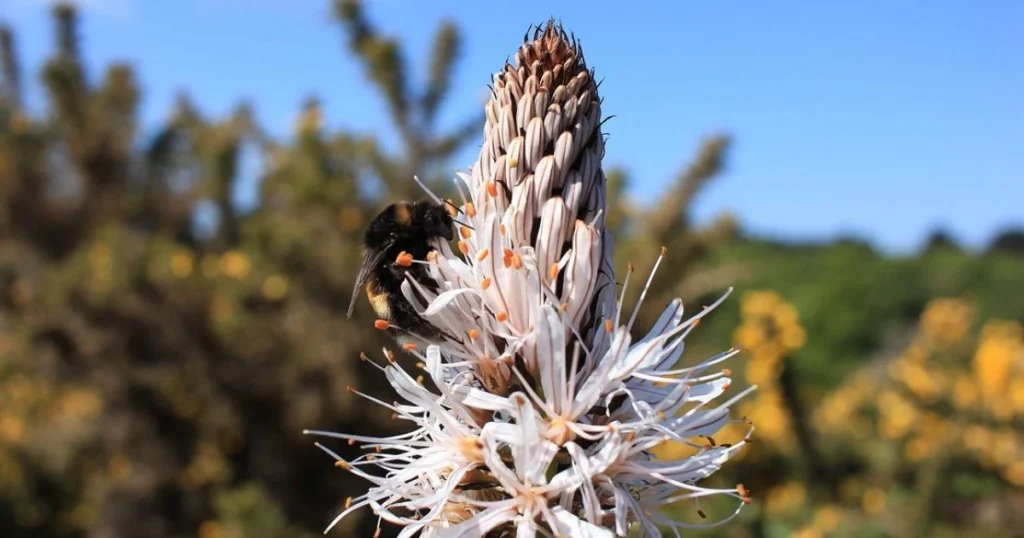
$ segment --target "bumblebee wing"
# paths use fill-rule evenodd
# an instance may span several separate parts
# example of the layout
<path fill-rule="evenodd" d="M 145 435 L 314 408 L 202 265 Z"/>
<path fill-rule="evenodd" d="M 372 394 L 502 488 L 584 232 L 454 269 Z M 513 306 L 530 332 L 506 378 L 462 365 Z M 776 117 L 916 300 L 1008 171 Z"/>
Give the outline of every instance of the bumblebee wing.
<path fill-rule="evenodd" d="M 360 290 L 365 286 L 376 266 L 382 262 L 385 254 L 385 249 L 375 249 L 367 251 L 360 268 L 354 288 L 347 315 L 348 319 L 352 317 L 356 301 L 360 294 Z"/>

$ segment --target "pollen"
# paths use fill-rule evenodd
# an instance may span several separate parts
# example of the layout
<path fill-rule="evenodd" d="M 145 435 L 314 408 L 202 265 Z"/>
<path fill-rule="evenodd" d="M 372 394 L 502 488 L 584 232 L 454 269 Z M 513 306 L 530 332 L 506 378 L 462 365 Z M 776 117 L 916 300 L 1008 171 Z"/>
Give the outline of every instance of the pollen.
<path fill-rule="evenodd" d="M 400 266 L 406 267 L 410 267 L 412 264 L 414 259 L 412 255 L 405 251 L 401 251 L 397 257 L 395 263 Z"/>
<path fill-rule="evenodd" d="M 385 330 L 389 328 L 389 322 L 383 319 L 379 319 L 374 321 L 374 327 L 379 330 Z"/>
<path fill-rule="evenodd" d="M 483 290 L 487 290 L 490 286 L 492 282 L 492 278 L 485 278 L 481 283 L 481 287 Z"/>
<path fill-rule="evenodd" d="M 417 344 L 413 343 L 406 343 L 401 347 L 406 350 L 413 351 L 417 349 L 418 348 Z"/>
<path fill-rule="evenodd" d="M 490 251 L 486 248 L 484 248 L 477 254 L 476 258 L 477 262 L 483 262 L 487 257 Z"/>
<path fill-rule="evenodd" d="M 467 202 L 464 207 L 464 212 L 468 217 L 473 218 L 476 216 L 476 212 L 475 205 L 471 202 Z"/>
<path fill-rule="evenodd" d="M 507 321 L 508 317 L 508 316 L 507 312 L 503 311 L 497 313 L 495 317 L 498 322 L 503 322 Z"/>
<path fill-rule="evenodd" d="M 464 241 L 459 240 L 461 241 L 458 242 L 458 247 L 460 251 L 463 255 L 468 255 L 469 251 L 469 245 Z"/>
<path fill-rule="evenodd" d="M 480 337 L 479 336 L 479 331 L 476 329 L 471 329 L 468 331 L 468 335 L 471 340 L 475 340 Z"/>
<path fill-rule="evenodd" d="M 557 277 L 559 272 L 559 268 L 558 263 L 553 263 L 550 268 L 549 271 L 549 276 L 551 280 L 555 280 Z"/>
<path fill-rule="evenodd" d="M 491 197 L 496 197 L 497 195 L 497 186 L 495 182 L 493 181 L 489 181 L 486 186 L 487 192 Z"/>
<path fill-rule="evenodd" d="M 464 226 L 460 228 L 460 234 L 463 239 L 468 239 L 471 235 L 471 230 Z"/>

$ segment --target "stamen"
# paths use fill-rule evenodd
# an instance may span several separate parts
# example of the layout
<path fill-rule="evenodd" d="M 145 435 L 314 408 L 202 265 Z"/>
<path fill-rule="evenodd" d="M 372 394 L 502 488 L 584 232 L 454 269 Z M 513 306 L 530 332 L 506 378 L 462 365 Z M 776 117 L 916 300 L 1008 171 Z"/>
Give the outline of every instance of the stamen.
<path fill-rule="evenodd" d="M 476 329 L 471 329 L 468 331 L 468 335 L 471 340 L 476 340 L 479 336 L 479 331 Z"/>
<path fill-rule="evenodd" d="M 458 247 L 460 251 L 463 255 L 468 255 L 469 251 L 469 245 L 464 241 L 459 240 L 461 241 L 458 242 Z"/>
<path fill-rule="evenodd" d="M 427 254 L 426 259 L 431 262 L 436 262 L 438 256 L 438 252 L 436 250 L 432 250 Z"/>
<path fill-rule="evenodd" d="M 614 327 L 613 323 L 611 319 L 606 319 L 604 323 L 604 327 L 606 332 L 610 334 L 614 331 Z"/>
<path fill-rule="evenodd" d="M 403 349 L 407 350 L 412 351 L 416 350 L 418 347 L 418 345 L 414 343 L 406 343 L 402 345 Z"/>
<path fill-rule="evenodd" d="M 481 287 L 483 290 L 487 290 L 490 286 L 492 283 L 492 279 L 490 278 L 485 278 L 481 283 Z"/>
<path fill-rule="evenodd" d="M 487 192 L 492 198 L 497 196 L 497 184 L 493 181 L 491 181 L 486 184 L 486 188 Z"/>
<path fill-rule="evenodd" d="M 478 263 L 484 261 L 488 255 L 489 253 L 489 249 L 485 248 L 484 248 L 477 254 L 476 259 Z"/>
<path fill-rule="evenodd" d="M 624 302 L 625 293 L 629 283 L 630 278 L 634 270 L 634 266 L 632 262 L 627 262 L 627 272 L 625 276 L 617 305 L 614 324 L 619 325 L 621 318 L 621 312 Z"/>
<path fill-rule="evenodd" d="M 377 319 L 374 323 L 374 327 L 379 330 L 387 330 L 390 325 L 388 321 L 383 319 Z"/>
<path fill-rule="evenodd" d="M 556 280 L 559 272 L 559 267 L 557 262 L 552 264 L 549 270 L 549 276 L 551 280 Z"/>
<path fill-rule="evenodd" d="M 503 236 L 506 235 L 507 231 L 505 224 L 501 224 L 499 227 L 500 234 Z"/>
<path fill-rule="evenodd" d="M 409 253 L 405 251 L 401 251 L 397 257 L 395 263 L 400 266 L 406 267 L 410 267 L 414 260 L 413 256 Z"/>
<path fill-rule="evenodd" d="M 471 202 L 466 202 L 464 206 L 464 211 L 468 217 L 473 218 L 476 216 L 476 212 L 475 205 Z"/>
<path fill-rule="evenodd" d="M 627 331 L 631 331 L 634 322 L 639 312 L 640 306 L 642 305 L 648 291 L 658 268 L 668 250 L 664 246 L 661 249 L 661 254 L 656 261 L 653 267 L 646 284 L 634 309 L 627 327 Z"/>
<path fill-rule="evenodd" d="M 523 265 L 522 259 L 518 254 L 514 254 L 512 257 L 512 265 L 514 269 L 521 269 Z"/>
<path fill-rule="evenodd" d="M 463 227 L 460 227 L 460 234 L 463 239 L 469 239 L 471 235 L 471 230 L 465 226 L 461 226 Z"/>
<path fill-rule="evenodd" d="M 501 311 L 497 313 L 495 317 L 498 322 L 503 322 L 507 321 L 508 317 L 508 316 L 507 312 L 503 311 Z"/>

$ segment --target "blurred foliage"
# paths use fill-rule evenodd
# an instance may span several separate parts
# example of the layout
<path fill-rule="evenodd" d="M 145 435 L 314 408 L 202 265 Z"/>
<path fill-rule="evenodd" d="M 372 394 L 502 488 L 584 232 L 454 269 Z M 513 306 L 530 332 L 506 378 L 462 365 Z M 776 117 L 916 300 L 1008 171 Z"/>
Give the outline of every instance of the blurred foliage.
<path fill-rule="evenodd" d="M 97 78 L 82 67 L 74 8 L 55 8 L 55 49 L 42 70 L 46 111 L 35 115 L 26 108 L 15 34 L 0 27 L 0 445 L 0 536 L 302 537 L 316 535 L 364 485 L 337 471 L 300 431 L 308 427 L 383 435 L 398 432 L 379 407 L 365 407 L 344 389 L 350 384 L 383 396 L 385 381 L 356 357 L 388 343 L 371 325 L 372 313 L 364 306 L 346 320 L 362 225 L 393 199 L 420 197 L 412 175 L 443 191 L 455 165 L 450 158 L 480 133 L 481 114 L 446 132 L 435 126 L 462 46 L 457 26 L 444 22 L 436 32 L 422 86 L 411 79 L 401 42 L 378 32 L 358 2 L 338 0 L 333 12 L 350 50 L 384 100 L 401 147 L 387 152 L 376 133 L 330 132 L 315 98 L 303 103 L 290 138 L 276 139 L 261 130 L 256 113 L 243 103 L 223 119 L 207 117 L 183 94 L 169 120 L 145 136 L 137 122 L 141 90 L 130 65 L 111 65 Z M 637 318 L 642 331 L 672 296 L 681 295 L 690 307 L 712 301 L 730 284 L 740 289 L 739 300 L 726 301 L 693 336 L 685 361 L 737 344 L 747 350 L 732 366 L 741 380 L 761 387 L 737 408 L 755 424 L 757 443 L 715 477 L 724 484 L 743 482 L 756 499 L 735 524 L 710 533 L 732 536 L 906 536 L 998 533 L 1021 523 L 1023 373 L 1020 353 L 1024 298 L 1017 293 L 1024 271 L 1019 230 L 1006 230 L 980 255 L 963 251 L 947 233 L 935 233 L 920 256 L 883 256 L 859 240 L 800 246 L 747 237 L 728 214 L 703 227 L 694 223 L 690 207 L 725 166 L 730 136 L 712 135 L 652 207 L 633 204 L 626 195 L 630 179 L 624 169 L 608 170 L 610 214 L 620 272 L 632 261 L 637 271 L 626 304 L 630 307 L 663 245 L 667 255 Z M 259 200 L 254 209 L 242 211 L 233 200 L 250 154 L 259 156 Z M 367 514 L 345 520 L 334 535 L 372 535 L 375 519 Z M 665 445 L 661 456 L 684 453 L 687 445 Z"/>

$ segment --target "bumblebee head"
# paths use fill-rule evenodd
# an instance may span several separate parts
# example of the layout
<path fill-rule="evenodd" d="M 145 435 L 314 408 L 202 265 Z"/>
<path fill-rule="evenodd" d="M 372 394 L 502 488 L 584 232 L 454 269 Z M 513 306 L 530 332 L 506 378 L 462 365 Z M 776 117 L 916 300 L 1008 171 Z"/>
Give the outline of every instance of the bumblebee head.
<path fill-rule="evenodd" d="M 449 241 L 454 238 L 454 221 L 446 205 L 436 203 L 429 201 L 416 202 L 413 212 L 413 221 L 416 226 L 422 227 L 423 233 L 429 237 L 441 237 Z"/>

